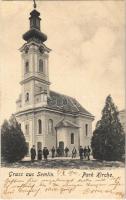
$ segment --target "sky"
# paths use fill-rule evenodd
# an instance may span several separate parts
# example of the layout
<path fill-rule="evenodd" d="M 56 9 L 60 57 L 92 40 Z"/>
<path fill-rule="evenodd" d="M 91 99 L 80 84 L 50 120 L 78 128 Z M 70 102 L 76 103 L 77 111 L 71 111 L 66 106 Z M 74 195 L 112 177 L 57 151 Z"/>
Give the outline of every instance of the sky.
<path fill-rule="evenodd" d="M 123 1 L 44 1 L 37 1 L 37 9 L 41 14 L 41 30 L 48 35 L 48 40 L 45 42 L 46 46 L 52 49 L 49 59 L 49 77 L 51 84 L 50 89 L 76 98 L 83 106 L 85 108 L 95 116 L 93 127 L 95 127 L 96 122 L 100 119 L 102 110 L 104 106 L 107 95 L 111 94 L 114 102 L 120 110 L 124 108 L 124 28 L 124 10 L 125 6 Z M 19 49 L 24 43 L 22 36 L 29 28 L 29 14 L 33 7 L 32 1 L 2 1 L 0 5 L 0 25 L 1 23 L 0 46 L 1 63 L 0 72 L 0 111 L 1 109 L 0 123 L 2 123 L 5 118 L 8 119 L 11 115 L 11 114 L 16 112 L 16 101 L 21 91 L 21 87 L 19 83 L 21 80 L 21 58 Z"/>

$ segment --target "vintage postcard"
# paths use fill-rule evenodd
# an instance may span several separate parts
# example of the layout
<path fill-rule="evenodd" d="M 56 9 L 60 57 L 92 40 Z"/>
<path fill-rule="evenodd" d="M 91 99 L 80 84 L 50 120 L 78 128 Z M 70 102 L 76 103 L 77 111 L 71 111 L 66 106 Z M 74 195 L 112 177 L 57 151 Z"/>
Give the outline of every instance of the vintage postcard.
<path fill-rule="evenodd" d="M 125 199 L 125 145 L 126 123 L 125 94 L 125 47 L 125 2 L 120 0 L 70 0 L 45 0 L 35 1 L 4 0 L 0 2 L 0 17 L 1 31 L 0 38 L 1 46 L 0 50 L 1 64 L 0 73 L 1 87 L 1 107 L 0 116 L 1 142 L 0 195 L 1 199 L 44 199 L 48 198 L 53 199 Z"/>

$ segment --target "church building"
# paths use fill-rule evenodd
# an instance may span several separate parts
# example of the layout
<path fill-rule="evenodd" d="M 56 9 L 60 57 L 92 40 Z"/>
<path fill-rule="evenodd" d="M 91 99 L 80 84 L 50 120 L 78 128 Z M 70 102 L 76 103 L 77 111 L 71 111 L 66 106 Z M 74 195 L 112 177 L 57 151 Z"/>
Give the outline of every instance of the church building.
<path fill-rule="evenodd" d="M 47 36 L 41 31 L 40 20 L 41 22 L 40 14 L 35 7 L 30 14 L 29 20 L 30 22 L 30 27 L 28 31 L 23 34 L 24 44 L 20 49 L 22 61 L 22 78 L 20 83 L 21 85 L 21 93 L 16 103 L 17 106 L 16 117 L 21 126 L 21 128 L 25 136 L 26 140 L 29 150 L 34 144 L 37 151 L 40 148 L 46 147 L 50 150 L 54 146 L 55 148 L 59 147 L 62 151 L 66 147 L 68 147 L 70 154 L 74 146 L 78 150 L 80 144 L 82 147 L 90 145 L 92 134 L 92 121 L 94 120 L 94 116 L 81 106 L 79 102 L 75 98 L 55 92 L 55 91 L 50 90 L 49 71 L 49 56 L 51 49 L 45 45 L 45 41 L 47 40 Z"/>

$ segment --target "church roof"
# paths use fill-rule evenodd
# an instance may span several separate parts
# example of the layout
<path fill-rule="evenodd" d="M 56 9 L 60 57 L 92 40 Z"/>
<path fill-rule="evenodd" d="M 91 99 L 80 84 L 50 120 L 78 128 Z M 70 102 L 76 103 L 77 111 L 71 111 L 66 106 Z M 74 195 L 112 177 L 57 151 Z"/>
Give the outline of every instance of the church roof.
<path fill-rule="evenodd" d="M 58 93 L 53 91 L 50 91 L 50 96 L 47 101 L 47 106 L 48 108 L 64 112 L 65 113 L 78 114 L 82 114 L 86 115 L 90 117 L 95 117 L 85 109 L 76 99 L 69 96 L 68 96 L 61 94 Z"/>
<path fill-rule="evenodd" d="M 63 127 L 67 127 L 78 128 L 80 127 L 76 124 L 68 120 L 62 119 L 64 120 L 62 120 L 58 123 L 57 124 L 55 127 L 58 128 Z"/>

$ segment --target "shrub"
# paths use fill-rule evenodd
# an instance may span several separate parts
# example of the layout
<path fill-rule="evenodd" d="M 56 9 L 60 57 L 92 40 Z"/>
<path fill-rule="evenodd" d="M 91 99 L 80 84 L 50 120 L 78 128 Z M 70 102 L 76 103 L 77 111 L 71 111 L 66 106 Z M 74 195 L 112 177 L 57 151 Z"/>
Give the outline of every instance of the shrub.
<path fill-rule="evenodd" d="M 122 158 L 122 156 L 125 152 L 125 135 L 121 124 L 119 120 L 118 115 L 119 114 L 117 108 L 114 104 L 110 95 L 106 98 L 106 100 L 105 105 L 103 109 L 102 114 L 101 120 L 97 122 L 96 129 L 94 130 L 92 139 L 91 144 L 93 156 L 95 159 L 104 160 L 110 160 L 108 161 L 117 160 L 121 160 Z"/>
<path fill-rule="evenodd" d="M 5 120 L 2 126 L 1 131 L 1 155 L 2 159 L 6 161 L 7 162 L 14 162 L 19 161 L 24 158 L 24 157 L 27 153 L 28 150 L 27 147 L 24 135 L 21 129 L 20 125 L 17 121 L 14 115 L 13 114 L 9 121 Z"/>

